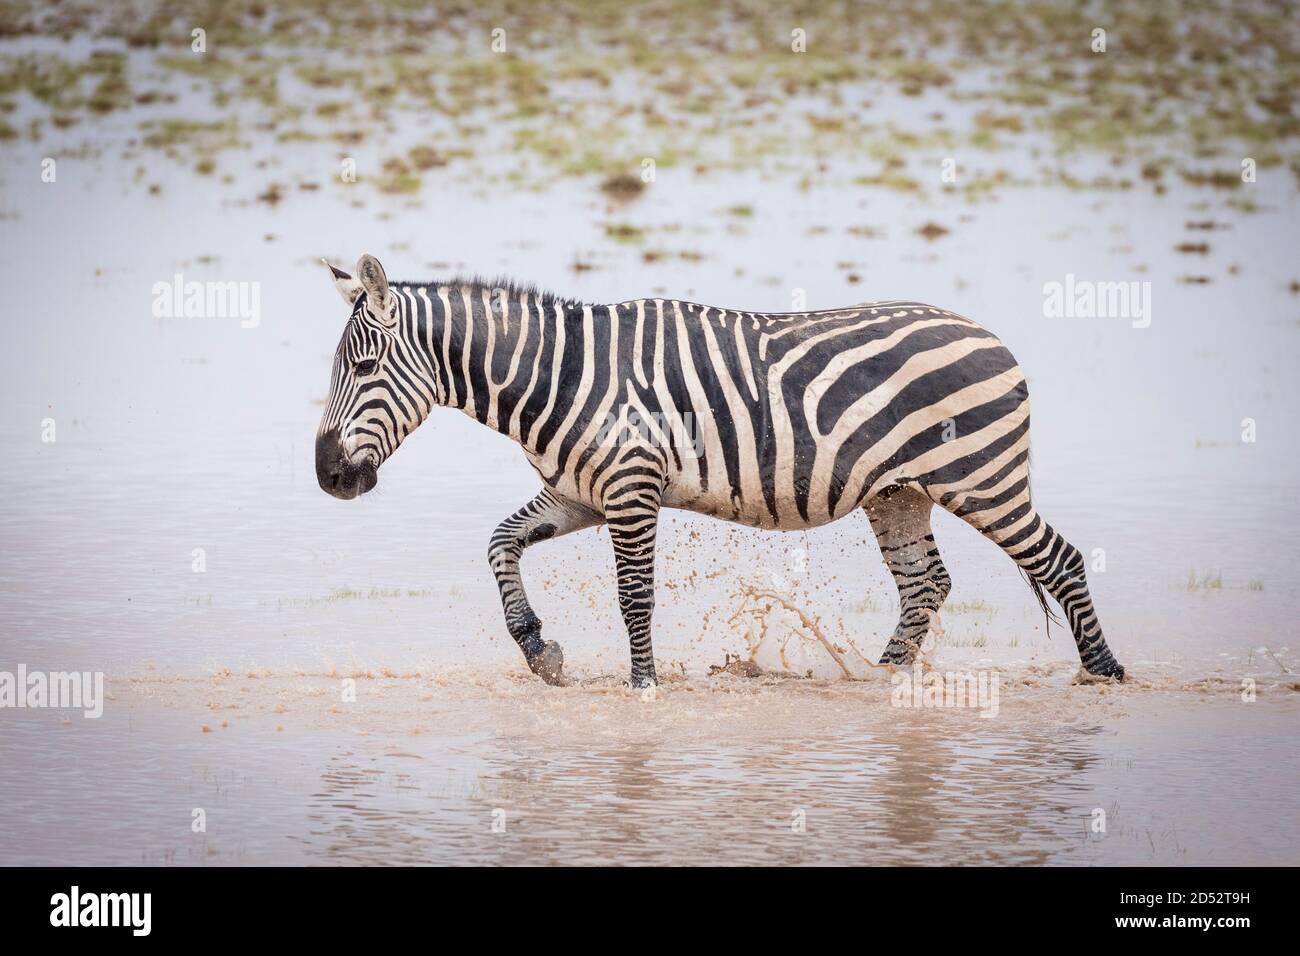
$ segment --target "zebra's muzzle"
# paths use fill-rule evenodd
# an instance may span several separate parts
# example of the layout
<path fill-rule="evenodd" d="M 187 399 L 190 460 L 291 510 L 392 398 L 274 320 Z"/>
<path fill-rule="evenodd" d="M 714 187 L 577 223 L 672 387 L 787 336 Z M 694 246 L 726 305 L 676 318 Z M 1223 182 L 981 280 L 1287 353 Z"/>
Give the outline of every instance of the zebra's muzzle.
<path fill-rule="evenodd" d="M 377 483 L 377 468 L 368 460 L 353 464 L 344 455 L 344 449 L 336 431 L 332 430 L 316 438 L 316 468 L 319 486 L 327 493 L 342 500 L 350 500 L 373 489 Z"/>

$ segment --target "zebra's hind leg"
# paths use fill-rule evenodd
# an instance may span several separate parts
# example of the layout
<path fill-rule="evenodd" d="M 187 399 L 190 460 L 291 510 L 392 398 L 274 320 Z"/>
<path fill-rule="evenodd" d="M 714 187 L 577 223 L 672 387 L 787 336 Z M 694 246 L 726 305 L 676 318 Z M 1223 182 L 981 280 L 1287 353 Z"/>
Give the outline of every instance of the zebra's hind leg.
<path fill-rule="evenodd" d="M 895 488 L 874 498 L 865 507 L 886 564 L 893 576 L 899 594 L 900 620 L 880 659 L 881 664 L 907 664 L 914 659 L 928 630 L 932 614 L 937 612 L 950 591 L 951 580 L 941 560 L 931 529 L 930 518 L 933 502 L 921 493 L 908 488 Z"/>
<path fill-rule="evenodd" d="M 550 685 L 563 684 L 563 652 L 556 641 L 542 641 L 541 622 L 528 601 L 520 573 L 519 562 L 524 549 L 533 544 L 598 524 L 602 520 L 596 512 L 580 504 L 561 498 L 549 489 L 545 489 L 528 503 L 500 524 L 490 538 L 488 559 L 499 588 L 508 631 L 523 652 L 531 670 Z"/>
<path fill-rule="evenodd" d="M 970 524 L 995 543 L 1025 571 L 1046 612 L 1040 590 L 1046 590 L 1064 611 L 1084 669 L 1093 676 L 1123 680 L 1126 672 L 1112 654 L 1104 638 L 1088 587 L 1082 554 L 1047 523 L 1037 512 L 1030 501 L 1027 474 L 1003 477 L 996 475 L 988 489 L 944 497 L 943 506 Z"/>

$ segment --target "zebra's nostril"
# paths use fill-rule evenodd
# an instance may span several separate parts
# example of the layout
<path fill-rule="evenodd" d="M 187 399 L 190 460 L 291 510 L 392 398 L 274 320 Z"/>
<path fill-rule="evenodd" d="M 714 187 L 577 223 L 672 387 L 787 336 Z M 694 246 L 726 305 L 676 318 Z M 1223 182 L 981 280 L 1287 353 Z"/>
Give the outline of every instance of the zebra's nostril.
<path fill-rule="evenodd" d="M 341 472 L 337 470 L 332 470 L 329 475 L 330 488 L 336 490 L 339 486 L 341 479 Z"/>

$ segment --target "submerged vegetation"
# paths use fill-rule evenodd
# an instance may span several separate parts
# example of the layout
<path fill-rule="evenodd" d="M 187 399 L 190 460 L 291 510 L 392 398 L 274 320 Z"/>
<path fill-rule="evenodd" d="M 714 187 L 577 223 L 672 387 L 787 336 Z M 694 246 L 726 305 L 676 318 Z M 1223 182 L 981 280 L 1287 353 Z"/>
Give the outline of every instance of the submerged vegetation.
<path fill-rule="evenodd" d="M 285 145 L 326 151 L 334 163 L 361 154 L 355 179 L 387 193 L 418 194 L 428 176 L 482 177 L 481 165 L 465 161 L 493 150 L 501 182 L 540 189 L 560 177 L 588 177 L 613 201 L 632 201 L 662 168 L 788 170 L 810 155 L 820 159 L 818 176 L 839 175 L 864 187 L 917 194 L 956 187 L 973 201 L 997 189 L 1037 181 L 1098 190 L 1163 187 L 1172 176 L 1206 190 L 1240 191 L 1242 158 L 1300 176 L 1300 124 L 1293 92 L 1300 84 L 1300 37 L 1284 5 L 1259 2 L 1220 8 L 1172 3 L 1098 5 L 1085 10 L 1070 3 L 973 5 L 960 0 L 784 9 L 753 0 L 655 0 L 630 10 L 616 0 L 562 0 L 541 6 L 518 0 L 436 4 L 339 4 L 310 0 L 109 4 L 80 0 L 0 4 L 0 139 L 42 138 L 54 131 L 102 142 L 102 124 L 113 122 L 128 161 L 155 150 L 206 175 L 227 167 L 216 154 L 239 150 L 254 166 Z M 1090 178 L 1061 173 L 1060 158 L 1090 152 L 1118 169 Z M 1019 151 L 1038 172 L 1019 176 L 979 166 L 1009 151 Z M 940 175 L 945 159 L 963 172 L 956 180 Z M 1096 29 L 1107 30 L 1105 51 L 1096 50 Z M 27 38 L 61 38 L 65 44 L 24 43 Z"/>

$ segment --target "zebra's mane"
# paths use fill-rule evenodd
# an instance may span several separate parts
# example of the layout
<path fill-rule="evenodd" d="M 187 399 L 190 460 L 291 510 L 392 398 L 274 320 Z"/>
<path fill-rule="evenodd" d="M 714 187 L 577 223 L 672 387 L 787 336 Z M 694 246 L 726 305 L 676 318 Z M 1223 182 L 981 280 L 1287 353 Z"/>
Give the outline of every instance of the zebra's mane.
<path fill-rule="evenodd" d="M 553 292 L 539 288 L 536 284 L 529 282 L 521 282 L 504 276 L 489 278 L 477 274 L 468 276 L 457 276 L 443 280 L 412 282 L 389 282 L 396 286 L 408 285 L 414 287 L 424 287 L 431 290 L 441 287 L 456 288 L 468 288 L 475 291 L 487 290 L 492 293 L 503 289 L 511 299 L 527 293 L 533 301 L 545 305 L 554 305 L 562 307 L 579 306 L 583 304 L 581 300 L 558 295 Z"/>

